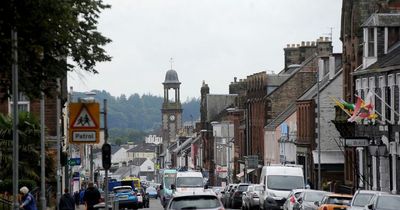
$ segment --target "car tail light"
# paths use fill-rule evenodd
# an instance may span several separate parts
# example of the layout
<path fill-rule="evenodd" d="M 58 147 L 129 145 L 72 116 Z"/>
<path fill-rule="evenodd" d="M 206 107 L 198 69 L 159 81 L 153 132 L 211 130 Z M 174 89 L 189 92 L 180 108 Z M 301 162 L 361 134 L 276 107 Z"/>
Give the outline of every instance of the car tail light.
<path fill-rule="evenodd" d="M 292 197 L 291 195 L 290 199 L 290 203 L 293 204 L 294 204 L 296 200 L 293 195 Z"/>
<path fill-rule="evenodd" d="M 241 195 L 241 192 L 238 191 L 234 193 L 234 196 L 237 197 Z"/>

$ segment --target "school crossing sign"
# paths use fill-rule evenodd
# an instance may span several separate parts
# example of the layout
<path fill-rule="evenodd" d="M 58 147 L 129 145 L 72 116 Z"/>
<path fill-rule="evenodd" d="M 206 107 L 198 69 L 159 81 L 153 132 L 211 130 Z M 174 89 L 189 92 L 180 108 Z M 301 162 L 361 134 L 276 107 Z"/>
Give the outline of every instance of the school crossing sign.
<path fill-rule="evenodd" d="M 70 103 L 69 106 L 70 119 L 69 124 L 69 143 L 99 143 L 100 118 L 99 103 Z"/>

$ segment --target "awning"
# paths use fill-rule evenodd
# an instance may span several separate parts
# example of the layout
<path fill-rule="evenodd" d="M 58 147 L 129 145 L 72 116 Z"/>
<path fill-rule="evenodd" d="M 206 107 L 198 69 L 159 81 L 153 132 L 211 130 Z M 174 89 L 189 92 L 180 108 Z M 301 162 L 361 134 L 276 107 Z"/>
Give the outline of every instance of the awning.
<path fill-rule="evenodd" d="M 240 178 L 240 177 L 244 176 L 244 172 L 241 172 L 238 174 L 235 175 Z"/>
<path fill-rule="evenodd" d="M 321 158 L 321 164 L 344 164 L 344 155 L 342 151 L 334 150 L 323 150 L 322 152 L 321 150 L 321 155 L 320 160 Z M 319 163 L 318 158 L 318 152 L 317 150 L 313 150 L 312 152 L 314 164 L 318 164 Z"/>
<path fill-rule="evenodd" d="M 254 171 L 256 169 L 248 169 L 247 171 L 247 175 L 248 174 Z"/>

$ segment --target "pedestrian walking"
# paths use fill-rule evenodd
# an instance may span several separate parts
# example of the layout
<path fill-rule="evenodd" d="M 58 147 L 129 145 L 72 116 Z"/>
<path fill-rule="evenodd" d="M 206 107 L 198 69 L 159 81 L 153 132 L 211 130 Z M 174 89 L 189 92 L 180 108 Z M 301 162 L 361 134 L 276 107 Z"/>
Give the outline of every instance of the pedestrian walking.
<path fill-rule="evenodd" d="M 20 192 L 22 195 L 22 204 L 20 206 L 21 209 L 28 210 L 37 210 L 36 202 L 34 197 L 33 196 L 29 191 L 29 189 L 25 186 L 24 186 L 20 188 Z"/>
<path fill-rule="evenodd" d="M 61 197 L 59 203 L 59 210 L 75 210 L 75 203 L 74 199 L 70 194 L 68 188 L 66 188 L 64 189 L 64 193 Z"/>
<path fill-rule="evenodd" d="M 101 196 L 99 191 L 96 187 L 95 189 L 93 182 L 90 182 L 88 185 L 88 187 L 85 192 L 84 195 L 83 199 L 85 203 L 86 207 L 87 210 L 94 210 L 93 206 L 99 203 L 100 201 Z"/>
<path fill-rule="evenodd" d="M 75 191 L 74 193 L 74 197 L 75 205 L 78 206 L 79 206 L 80 202 L 80 196 L 79 191 Z"/>

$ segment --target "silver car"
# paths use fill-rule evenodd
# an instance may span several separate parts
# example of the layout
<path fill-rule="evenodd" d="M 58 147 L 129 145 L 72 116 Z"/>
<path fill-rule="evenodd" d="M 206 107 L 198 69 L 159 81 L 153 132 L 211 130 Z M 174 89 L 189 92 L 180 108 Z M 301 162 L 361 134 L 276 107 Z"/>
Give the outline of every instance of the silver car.
<path fill-rule="evenodd" d="M 347 209 L 350 210 L 363 210 L 366 205 L 369 204 L 370 200 L 372 199 L 374 195 L 381 193 L 385 193 L 386 192 L 367 190 L 359 190 L 355 192 L 355 193 L 350 204 L 350 208 Z"/>
<path fill-rule="evenodd" d="M 259 196 L 260 192 L 263 188 L 263 186 L 258 184 L 251 184 L 253 185 L 249 185 L 247 189 L 242 195 L 242 209 L 249 210 L 254 209 L 258 209 L 259 205 Z"/>
<path fill-rule="evenodd" d="M 301 205 L 296 205 L 295 204 L 296 208 L 294 206 L 293 210 L 317 210 L 318 208 L 319 207 L 315 205 L 315 202 L 321 202 L 321 201 L 325 195 L 332 193 L 330 192 L 317 190 L 313 190 L 307 189 L 300 193 L 299 197 L 297 198 L 297 202 Z"/>
<path fill-rule="evenodd" d="M 166 210 L 171 210 L 192 209 L 213 210 L 220 210 L 224 209 L 224 208 L 221 202 L 214 192 L 208 191 L 203 193 L 190 194 L 186 194 L 174 195 L 174 197 L 170 200 L 168 206 L 167 204 Z"/>
<path fill-rule="evenodd" d="M 373 198 L 370 200 L 369 204 L 364 207 L 365 209 L 366 210 L 398 210 L 400 206 L 400 196 L 398 195 L 394 195 L 386 193 L 377 193 L 379 194 L 375 194 Z"/>

